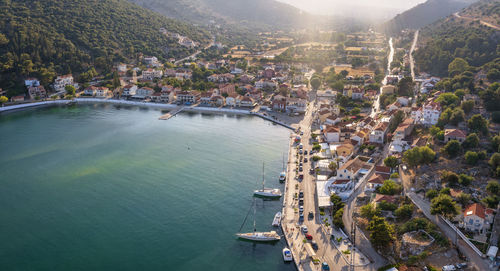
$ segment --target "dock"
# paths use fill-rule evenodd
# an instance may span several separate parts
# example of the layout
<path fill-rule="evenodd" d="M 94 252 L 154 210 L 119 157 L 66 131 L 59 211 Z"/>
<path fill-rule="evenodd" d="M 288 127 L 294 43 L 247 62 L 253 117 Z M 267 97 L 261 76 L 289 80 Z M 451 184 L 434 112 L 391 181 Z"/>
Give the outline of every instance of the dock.
<path fill-rule="evenodd" d="M 296 132 L 296 129 L 289 125 L 279 121 L 270 117 L 257 112 L 251 111 L 250 114 L 256 116 L 257 116 L 263 119 L 267 120 L 271 122 L 282 126 L 286 128 L 290 129 L 295 132 Z"/>
<path fill-rule="evenodd" d="M 183 106 L 179 106 L 171 111 L 159 117 L 159 120 L 167 120 L 173 117 L 184 110 L 186 108 Z"/>

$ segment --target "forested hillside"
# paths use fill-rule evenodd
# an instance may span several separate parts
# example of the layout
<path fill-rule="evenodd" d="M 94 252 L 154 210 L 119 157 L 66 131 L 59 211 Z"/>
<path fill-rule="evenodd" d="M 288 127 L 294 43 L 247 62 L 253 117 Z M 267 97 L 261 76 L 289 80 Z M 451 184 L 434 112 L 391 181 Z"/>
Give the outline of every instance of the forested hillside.
<path fill-rule="evenodd" d="M 176 40 L 169 39 L 158 30 L 163 28 L 189 37 L 196 41 L 206 41 L 210 38 L 207 33 L 187 24 L 176 21 L 135 5 L 125 0 L 44 0 L 38 1 L 0 0 L 0 60 L 0 88 L 20 90 L 19 77 L 38 76 L 46 86 L 56 74 L 86 71 L 89 67 L 106 68 L 115 62 L 136 57 L 137 53 L 156 56 L 162 59 L 168 57 L 188 55 L 189 50 L 177 44 Z"/>
<path fill-rule="evenodd" d="M 234 23 L 246 25 L 255 28 L 265 29 L 280 28 L 291 28 L 301 25 L 305 25 L 313 19 L 313 16 L 290 5 L 273 0 L 254 0 L 250 1 L 244 0 L 167 0 L 129 0 L 132 2 L 163 14 L 169 17 L 185 20 L 196 23 L 202 23 L 204 24 L 212 22 L 219 23 Z"/>
<path fill-rule="evenodd" d="M 423 44 L 415 53 L 415 57 L 418 69 L 435 75 L 442 76 L 448 75 L 448 65 L 456 58 L 461 58 L 467 61 L 469 65 L 477 67 L 481 66 L 500 57 L 500 31 L 491 28 L 480 24 L 479 22 L 467 22 L 453 16 L 422 29 L 421 33 L 421 37 Z"/>
<path fill-rule="evenodd" d="M 398 15 L 384 25 L 383 27 L 385 31 L 392 34 L 397 33 L 406 28 L 417 29 L 425 26 L 454 13 L 468 6 L 478 0 L 429 0 L 421 4 Z"/>

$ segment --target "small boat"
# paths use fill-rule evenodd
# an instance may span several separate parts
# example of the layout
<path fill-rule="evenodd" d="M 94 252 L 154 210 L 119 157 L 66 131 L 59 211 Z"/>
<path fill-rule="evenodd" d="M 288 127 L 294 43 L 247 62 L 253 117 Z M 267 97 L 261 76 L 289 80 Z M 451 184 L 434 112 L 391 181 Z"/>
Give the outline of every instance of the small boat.
<path fill-rule="evenodd" d="M 280 183 L 281 183 L 285 182 L 286 178 L 286 172 L 284 171 L 280 173 L 279 179 Z"/>
<path fill-rule="evenodd" d="M 254 241 L 265 242 L 276 241 L 280 240 L 281 237 L 274 231 L 266 232 L 258 232 L 254 230 L 254 232 L 248 233 L 237 233 L 236 236 L 240 237 L 238 238 Z"/>
<path fill-rule="evenodd" d="M 290 249 L 289 249 L 285 247 L 282 251 L 284 261 L 287 262 L 293 261 L 293 257 Z"/>
<path fill-rule="evenodd" d="M 264 169 L 264 164 L 263 164 L 262 189 L 256 190 L 254 192 L 254 196 L 257 197 L 267 198 L 276 199 L 280 198 L 282 195 L 280 189 L 274 188 L 265 188 Z"/>
<path fill-rule="evenodd" d="M 282 172 L 280 174 L 279 179 L 280 183 L 282 183 L 286 181 L 286 172 L 284 162 L 284 154 L 283 157 L 283 161 Z"/>
<path fill-rule="evenodd" d="M 282 214 L 281 212 L 277 212 L 274 217 L 272 224 L 272 226 L 278 227 L 280 225 L 281 221 Z"/>

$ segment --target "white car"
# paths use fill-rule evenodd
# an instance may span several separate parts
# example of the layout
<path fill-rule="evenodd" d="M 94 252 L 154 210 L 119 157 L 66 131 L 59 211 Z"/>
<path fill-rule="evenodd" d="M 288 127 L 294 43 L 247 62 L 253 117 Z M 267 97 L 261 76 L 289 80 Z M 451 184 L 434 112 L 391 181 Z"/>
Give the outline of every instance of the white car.
<path fill-rule="evenodd" d="M 455 271 L 456 269 L 454 265 L 445 265 L 447 266 L 443 266 L 442 269 L 444 271 Z"/>
<path fill-rule="evenodd" d="M 303 233 L 307 233 L 308 231 L 308 230 L 307 226 L 303 225 L 302 227 L 301 225 L 301 229 Z"/>

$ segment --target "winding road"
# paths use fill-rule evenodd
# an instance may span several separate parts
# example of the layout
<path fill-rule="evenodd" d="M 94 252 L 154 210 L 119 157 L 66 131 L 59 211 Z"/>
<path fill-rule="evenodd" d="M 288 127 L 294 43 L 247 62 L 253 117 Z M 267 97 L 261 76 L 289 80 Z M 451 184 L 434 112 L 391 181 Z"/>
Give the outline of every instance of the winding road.
<path fill-rule="evenodd" d="M 459 12 L 455 12 L 457 13 L 452 14 L 457 18 L 465 20 L 470 21 L 478 20 L 481 24 L 497 30 L 500 30 L 500 26 L 495 25 L 491 23 L 475 18 L 471 17 L 460 16 Z"/>
<path fill-rule="evenodd" d="M 415 80 L 415 73 L 414 69 L 415 65 L 413 56 L 413 52 L 415 51 L 417 43 L 418 42 L 419 30 L 416 30 L 416 31 L 414 35 L 414 39 L 409 53 L 410 63 L 411 75 L 413 80 Z"/>

